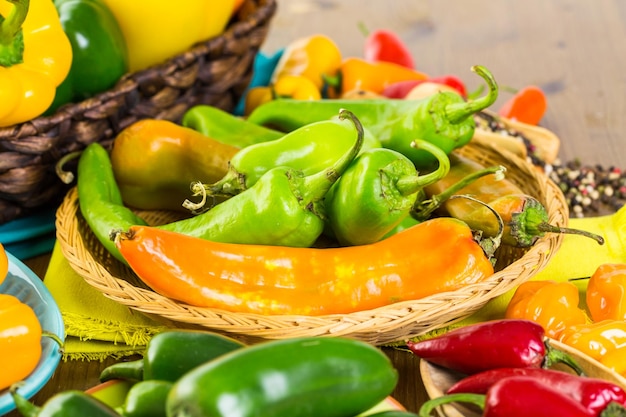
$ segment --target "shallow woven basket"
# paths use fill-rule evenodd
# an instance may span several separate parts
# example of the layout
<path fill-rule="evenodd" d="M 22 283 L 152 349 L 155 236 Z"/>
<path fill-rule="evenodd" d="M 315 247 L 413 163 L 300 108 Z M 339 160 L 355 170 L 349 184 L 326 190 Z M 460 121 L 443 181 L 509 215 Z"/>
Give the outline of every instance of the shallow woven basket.
<path fill-rule="evenodd" d="M 483 306 L 490 300 L 527 280 L 543 268 L 561 244 L 562 235 L 549 234 L 541 238 L 528 250 L 506 247 L 499 248 L 495 275 L 483 282 L 470 285 L 457 291 L 442 293 L 417 300 L 400 302 L 376 309 L 348 314 L 317 316 L 271 316 L 237 313 L 208 308 L 193 307 L 159 295 L 145 286 L 130 269 L 109 255 L 90 230 L 80 215 L 76 190 L 72 188 L 58 210 L 56 224 L 58 241 L 65 256 L 74 270 L 107 297 L 131 308 L 165 320 L 192 327 L 201 326 L 247 341 L 304 336 L 347 336 L 363 340 L 373 344 L 384 344 L 402 340 L 451 324 L 468 316 Z M 487 166 L 500 164 L 506 166 L 508 179 L 519 185 L 525 192 L 538 198 L 548 209 L 550 224 L 566 226 L 569 213 L 563 195 L 557 187 L 529 163 L 509 153 L 504 154 L 489 145 L 471 143 L 458 151 Z M 145 211 L 138 213 L 151 224 L 161 224 L 173 219 L 167 212 Z"/>
<path fill-rule="evenodd" d="M 221 35 L 199 44 L 161 64 L 123 77 L 112 89 L 79 103 L 67 105 L 49 117 L 42 117 L 17 125 L 0 128 L 0 224 L 33 212 L 41 207 L 60 203 L 68 188 L 55 173 L 55 165 L 62 156 L 82 149 L 92 142 L 101 142 L 107 149 L 118 132 L 139 119 L 154 118 L 178 121 L 187 109 L 196 104 L 209 104 L 231 112 L 251 80 L 254 58 L 266 37 L 271 19 L 276 11 L 276 0 L 245 0 L 239 11 Z"/>

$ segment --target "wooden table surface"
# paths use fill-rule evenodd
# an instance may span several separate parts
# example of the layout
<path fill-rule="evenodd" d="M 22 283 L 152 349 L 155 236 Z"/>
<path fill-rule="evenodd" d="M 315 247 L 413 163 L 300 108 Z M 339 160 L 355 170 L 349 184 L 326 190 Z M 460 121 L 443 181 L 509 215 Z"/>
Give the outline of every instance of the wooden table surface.
<path fill-rule="evenodd" d="M 345 56 L 361 56 L 364 38 L 357 25 L 362 21 L 369 29 L 384 28 L 393 29 L 409 46 L 419 69 L 431 75 L 455 74 L 467 81 L 469 91 L 479 86 L 480 79 L 469 71 L 472 65 L 480 64 L 490 69 L 500 84 L 516 88 L 535 83 L 547 92 L 549 108 L 541 124 L 561 137 L 561 159 L 566 161 L 578 158 L 585 163 L 626 168 L 626 143 L 624 137 L 626 100 L 626 3 L 619 0 L 598 0 L 586 2 L 575 0 L 530 0 L 522 1 L 460 0 L 335 0 L 279 0 L 278 10 L 263 50 L 272 52 L 301 36 L 322 32 L 334 39 Z M 55 392 L 71 388 L 84 389 L 96 384 L 99 371 L 112 361 L 102 362 L 62 362 L 51 380 L 33 400 L 40 404 Z M 417 369 L 418 359 L 406 352 L 386 349 L 400 373 L 400 380 L 394 396 L 410 410 L 417 410 L 426 397 Z M 49 255 L 44 255 L 25 261 L 40 277 L 45 273 Z M 502 93 L 497 103 L 502 103 L 507 95 Z"/>

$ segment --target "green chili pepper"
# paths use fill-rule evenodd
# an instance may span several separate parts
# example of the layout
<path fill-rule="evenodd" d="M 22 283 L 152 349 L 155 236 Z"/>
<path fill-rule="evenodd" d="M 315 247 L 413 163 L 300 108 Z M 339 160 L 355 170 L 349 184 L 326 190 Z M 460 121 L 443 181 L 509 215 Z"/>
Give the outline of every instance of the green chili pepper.
<path fill-rule="evenodd" d="M 166 399 L 173 385 L 173 381 L 151 380 L 147 380 L 138 382 L 132 386 L 126 395 L 123 405 L 117 410 L 125 417 L 166 417 Z"/>
<path fill-rule="evenodd" d="M 248 121 L 286 131 L 290 131 L 312 122 L 328 119 L 341 108 L 349 109 L 372 134 L 378 138 L 384 147 L 398 151 L 408 157 L 419 169 L 428 168 L 435 164 L 436 160 L 432 155 L 424 150 L 411 148 L 410 144 L 416 138 L 428 141 L 436 145 L 448 154 L 453 150 L 463 146 L 469 142 L 473 136 L 475 128 L 474 114 L 490 106 L 496 101 L 498 94 L 498 86 L 490 72 L 482 66 L 475 66 L 471 69 L 484 78 L 489 88 L 486 96 L 466 102 L 461 95 L 451 92 L 441 92 L 422 100 L 356 100 L 330 99 L 314 101 L 281 99 L 273 100 L 259 106 L 248 117 Z"/>
<path fill-rule="evenodd" d="M 273 130 L 253 123 L 213 106 L 205 105 L 196 105 L 187 110 L 183 116 L 181 124 L 199 132 L 217 141 L 240 148 L 244 148 L 251 145 L 275 140 L 284 136 L 284 132 Z"/>
<path fill-rule="evenodd" d="M 103 402 L 90 395 L 78 390 L 69 390 L 60 392 L 52 397 L 41 407 L 35 405 L 19 394 L 17 392 L 17 387 L 13 386 L 10 391 L 16 406 L 17 411 L 24 417 L 83 417 L 87 416 L 92 417 L 120 417 L 118 413 Z"/>
<path fill-rule="evenodd" d="M 377 242 L 398 225 L 410 212 L 417 200 L 425 198 L 424 187 L 441 179 L 447 175 L 450 165 L 447 155 L 436 146 L 426 141 L 415 140 L 415 146 L 432 153 L 439 162 L 438 169 L 424 175 L 419 175 L 413 163 L 401 153 L 385 148 L 372 149 L 361 154 L 350 166 L 328 193 L 325 200 L 328 218 L 334 236 L 341 245 L 359 245 Z"/>
<path fill-rule="evenodd" d="M 203 185 L 209 195 L 229 196 L 238 194 L 254 185 L 266 172 L 275 167 L 280 166 L 301 170 L 304 175 L 309 175 L 322 171 L 337 160 L 354 145 L 353 131 L 354 127 L 351 121 L 336 117 L 329 120 L 315 122 L 297 129 L 274 141 L 255 144 L 240 150 L 230 159 L 227 173 L 219 182 Z M 366 150 L 381 147 L 381 143 L 365 130 L 364 135 L 362 150 Z M 188 203 L 189 208 L 197 208 Z"/>
<path fill-rule="evenodd" d="M 60 20 L 65 32 L 69 39 L 72 47 L 72 64 L 69 73 L 63 82 L 58 86 L 54 101 L 50 107 L 48 113 L 55 111 L 58 107 L 65 103 L 81 101 L 113 87 L 128 70 L 128 56 L 125 40 L 116 19 L 105 3 L 100 0 L 55 0 L 54 3 L 59 13 Z"/>
<path fill-rule="evenodd" d="M 143 358 L 135 361 L 116 363 L 105 368 L 100 375 L 100 381 L 103 382 L 114 379 L 132 380 L 136 381 L 147 380 L 158 380 L 174 382 L 184 374 L 193 368 L 205 362 L 216 358 L 221 355 L 243 347 L 244 344 L 236 340 L 216 333 L 204 331 L 182 330 L 178 329 L 160 332 L 153 336 L 147 344 Z"/>

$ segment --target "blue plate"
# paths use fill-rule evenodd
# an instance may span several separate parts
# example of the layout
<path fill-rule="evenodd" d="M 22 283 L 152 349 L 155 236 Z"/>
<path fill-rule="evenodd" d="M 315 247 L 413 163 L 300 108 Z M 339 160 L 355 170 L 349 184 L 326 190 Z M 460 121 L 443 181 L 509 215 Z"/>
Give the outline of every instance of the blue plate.
<path fill-rule="evenodd" d="M 9 273 L 0 287 L 0 293 L 13 295 L 33 308 L 44 330 L 55 334 L 63 341 L 65 337 L 64 323 L 59 309 L 54 299 L 39 277 L 11 253 L 7 252 L 9 263 Z M 42 388 L 51 378 L 61 359 L 61 349 L 55 341 L 46 337 L 42 337 L 42 354 L 36 369 L 24 380 L 24 384 L 18 391 L 23 397 L 30 398 Z M 14 401 L 6 388 L 0 392 L 0 415 L 7 413 L 15 408 Z"/>

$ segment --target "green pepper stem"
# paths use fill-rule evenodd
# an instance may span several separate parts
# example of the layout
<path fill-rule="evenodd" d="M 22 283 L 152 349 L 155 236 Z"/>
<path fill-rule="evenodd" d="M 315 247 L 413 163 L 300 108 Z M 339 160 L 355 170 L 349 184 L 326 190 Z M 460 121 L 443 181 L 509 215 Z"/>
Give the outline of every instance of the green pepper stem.
<path fill-rule="evenodd" d="M 573 234 L 588 237 L 596 241 L 598 244 L 602 245 L 606 242 L 602 236 L 589 232 L 582 230 L 555 226 L 545 222 L 534 224 L 532 222 L 527 224 L 529 229 L 534 229 L 538 232 L 545 233 L 550 233 Z"/>
<path fill-rule="evenodd" d="M 22 417 L 37 417 L 42 407 L 39 407 L 29 401 L 24 397 L 17 392 L 20 386 L 23 386 L 23 382 L 19 382 L 12 385 L 10 389 L 10 393 L 16 406 L 16 410 L 19 412 Z"/>
<path fill-rule="evenodd" d="M 482 394 L 466 393 L 460 393 L 456 394 L 450 394 L 431 399 L 427 401 L 420 407 L 419 414 L 420 417 L 429 417 L 436 408 L 443 405 L 454 402 L 460 402 L 473 404 L 477 406 L 482 410 L 484 410 L 486 402 L 486 396 Z"/>
<path fill-rule="evenodd" d="M 307 176 L 303 178 L 303 189 L 308 192 L 304 199 L 306 203 L 311 203 L 321 201 L 325 196 L 330 188 L 339 178 L 357 156 L 362 147 L 364 139 L 364 130 L 362 125 L 358 118 L 351 112 L 345 109 L 341 109 L 338 117 L 342 120 L 349 118 L 356 128 L 357 136 L 354 146 L 349 150 L 330 167 L 315 174 Z"/>
<path fill-rule="evenodd" d="M 585 376 L 585 373 L 583 369 L 577 362 L 575 359 L 566 353 L 552 347 L 547 339 L 545 339 L 544 344 L 546 349 L 546 353 L 544 359 L 542 363 L 542 367 L 547 369 L 553 366 L 558 363 L 564 364 L 570 367 L 574 372 L 580 376 Z"/>
<path fill-rule="evenodd" d="M 504 174 L 507 169 L 503 166 L 493 166 L 469 174 L 442 192 L 416 205 L 411 214 L 416 220 L 423 221 L 427 220 L 432 214 L 436 210 L 440 207 L 455 194 L 465 187 L 481 177 L 491 174 L 496 174 L 496 180 L 500 180 L 504 178 Z"/>
<path fill-rule="evenodd" d="M 485 80 L 489 89 L 486 95 L 477 99 L 460 103 L 453 103 L 446 105 L 445 110 L 447 120 L 453 124 L 461 123 L 462 122 L 477 112 L 487 108 L 495 102 L 498 96 L 498 86 L 496 81 L 492 74 L 484 66 L 476 65 L 470 69 Z"/>
<path fill-rule="evenodd" d="M 3 17 L 0 16 L 0 66 L 7 67 L 23 62 L 23 53 L 24 47 L 23 38 L 21 30 L 28 13 L 30 0 L 6 0 L 14 5 L 14 6 L 7 16 Z"/>
<path fill-rule="evenodd" d="M 401 178 L 397 181 L 396 186 L 401 195 L 405 196 L 413 194 L 419 191 L 426 186 L 438 181 L 446 176 L 450 169 L 450 161 L 447 154 L 437 146 L 427 141 L 417 139 L 411 142 L 411 148 L 423 149 L 432 154 L 438 160 L 438 168 L 434 171 L 428 174 L 422 175 L 412 175 Z"/>

